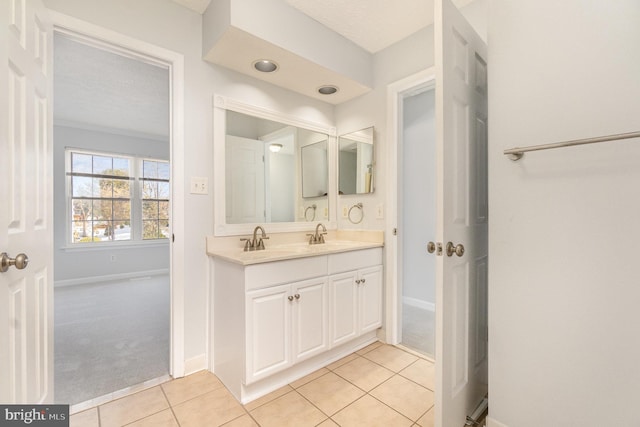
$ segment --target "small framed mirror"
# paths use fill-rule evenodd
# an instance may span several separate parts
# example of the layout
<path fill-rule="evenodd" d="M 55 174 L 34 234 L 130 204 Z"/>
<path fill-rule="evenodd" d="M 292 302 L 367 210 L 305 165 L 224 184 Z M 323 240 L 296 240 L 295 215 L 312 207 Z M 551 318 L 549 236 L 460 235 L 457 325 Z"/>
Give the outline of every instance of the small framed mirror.
<path fill-rule="evenodd" d="M 370 127 L 354 132 L 339 136 L 339 170 L 338 189 L 340 195 L 359 194 L 366 194 L 374 192 L 374 172 L 375 168 L 374 145 L 374 128 Z"/>

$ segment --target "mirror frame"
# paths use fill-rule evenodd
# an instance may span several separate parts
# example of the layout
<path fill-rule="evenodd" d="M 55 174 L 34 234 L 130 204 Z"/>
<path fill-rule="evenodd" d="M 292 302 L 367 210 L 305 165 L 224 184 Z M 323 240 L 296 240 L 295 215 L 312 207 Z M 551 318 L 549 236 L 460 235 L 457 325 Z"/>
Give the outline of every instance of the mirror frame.
<path fill-rule="evenodd" d="M 336 207 L 337 199 L 337 184 L 337 133 L 335 127 L 303 119 L 299 117 L 242 102 L 220 95 L 214 95 L 213 104 L 213 136 L 214 172 L 213 181 L 214 203 L 214 236 L 250 235 L 258 224 L 265 227 L 267 234 L 275 232 L 289 232 L 314 230 L 318 222 L 322 222 L 329 229 L 337 229 Z M 328 135 L 327 151 L 328 159 L 328 221 L 316 220 L 312 222 L 288 222 L 262 223 L 226 224 L 226 202 L 225 198 L 226 182 L 225 148 L 226 144 L 226 111 L 232 111 L 301 128 Z M 309 204 L 313 204 L 310 198 Z"/>
<path fill-rule="evenodd" d="M 376 164 L 377 158 L 377 150 L 378 150 L 375 137 L 376 131 L 375 126 L 371 125 L 354 131 L 343 134 L 337 136 L 337 166 L 338 176 L 337 187 L 338 195 L 343 196 L 364 196 L 375 193 L 376 187 L 377 169 Z M 371 165 L 372 174 L 371 191 L 359 193 L 349 193 L 341 194 L 339 193 L 340 189 L 339 187 L 340 183 L 340 161 L 341 151 L 340 147 L 341 139 L 369 129 L 371 129 L 372 158 Z"/>

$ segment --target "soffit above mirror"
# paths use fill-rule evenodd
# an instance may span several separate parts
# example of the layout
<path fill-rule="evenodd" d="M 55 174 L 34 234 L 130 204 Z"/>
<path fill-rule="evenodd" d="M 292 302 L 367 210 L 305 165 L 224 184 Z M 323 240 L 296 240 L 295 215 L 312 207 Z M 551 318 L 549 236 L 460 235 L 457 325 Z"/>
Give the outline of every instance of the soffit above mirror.
<path fill-rule="evenodd" d="M 372 55 L 360 47 L 289 5 L 278 0 L 214 0 L 203 14 L 203 58 L 208 61 L 241 73 L 334 105 L 347 101 L 370 91 L 373 84 Z M 278 65 L 278 69 L 271 73 L 258 72 L 252 64 L 261 59 L 274 60 Z M 319 94 L 318 89 L 326 85 L 336 86 L 338 91 L 330 95 Z"/>

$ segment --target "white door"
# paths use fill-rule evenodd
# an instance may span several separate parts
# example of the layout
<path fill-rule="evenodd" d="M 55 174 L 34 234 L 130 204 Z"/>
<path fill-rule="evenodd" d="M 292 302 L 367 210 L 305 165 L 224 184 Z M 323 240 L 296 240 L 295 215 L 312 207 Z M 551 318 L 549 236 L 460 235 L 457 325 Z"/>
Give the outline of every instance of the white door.
<path fill-rule="evenodd" d="M 294 363 L 306 359 L 323 351 L 328 348 L 328 325 L 327 282 L 326 278 L 318 278 L 299 283 L 293 284 L 291 291 L 294 298 L 292 315 L 293 343 L 293 355 Z"/>
<path fill-rule="evenodd" d="M 365 333 L 379 328 L 382 324 L 382 267 L 373 267 L 359 272 L 359 279 L 360 283 L 357 283 L 359 294 L 359 333 Z"/>
<path fill-rule="evenodd" d="M 436 0 L 435 18 L 436 74 L 436 142 L 438 162 L 437 205 L 438 239 L 445 247 L 444 254 L 437 258 L 436 279 L 436 361 L 436 427 L 463 426 L 467 415 L 471 413 L 487 392 L 486 315 L 487 247 L 487 79 L 486 46 L 449 0 Z M 464 245 L 464 254 L 447 256 L 446 244 Z"/>
<path fill-rule="evenodd" d="M 7 0 L 0 3 L 0 93 L 0 240 L 0 252 L 13 259 L 22 252 L 28 256 L 28 266 L 20 270 L 13 265 L 0 274 L 0 321 L 0 403 L 47 403 L 53 401 L 53 256 L 51 223 L 52 187 L 52 151 L 51 146 L 52 124 L 51 97 L 52 85 L 52 28 L 45 9 L 40 0 Z"/>
<path fill-rule="evenodd" d="M 291 325 L 291 302 L 287 299 L 290 295 L 290 285 L 283 285 L 249 292 L 246 297 L 246 316 L 247 320 L 246 353 L 248 360 L 246 383 L 248 384 L 277 372 L 289 366 L 291 362 L 290 347 Z"/>
<path fill-rule="evenodd" d="M 358 333 L 358 322 L 357 313 L 358 295 L 355 283 L 356 277 L 356 272 L 349 272 L 332 276 L 329 279 L 329 294 L 331 331 L 330 336 L 331 345 L 336 346 L 357 337 Z"/>
<path fill-rule="evenodd" d="M 227 161 L 226 174 L 227 186 L 226 197 L 227 223 L 233 224 L 240 223 L 264 223 L 266 214 L 265 195 L 265 176 L 264 145 L 262 141 L 228 135 L 226 135 L 226 151 Z"/>

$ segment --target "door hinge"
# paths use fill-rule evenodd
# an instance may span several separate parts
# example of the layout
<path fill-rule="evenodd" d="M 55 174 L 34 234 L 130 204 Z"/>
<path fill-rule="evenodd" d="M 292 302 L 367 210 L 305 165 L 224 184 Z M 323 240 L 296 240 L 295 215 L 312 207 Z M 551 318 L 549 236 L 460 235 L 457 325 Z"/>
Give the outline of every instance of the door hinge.
<path fill-rule="evenodd" d="M 392 233 L 394 236 L 397 236 L 397 228 L 393 228 Z"/>
<path fill-rule="evenodd" d="M 175 242 L 175 236 L 172 232 L 172 238 L 171 239 L 172 243 Z"/>

